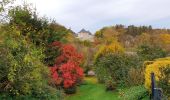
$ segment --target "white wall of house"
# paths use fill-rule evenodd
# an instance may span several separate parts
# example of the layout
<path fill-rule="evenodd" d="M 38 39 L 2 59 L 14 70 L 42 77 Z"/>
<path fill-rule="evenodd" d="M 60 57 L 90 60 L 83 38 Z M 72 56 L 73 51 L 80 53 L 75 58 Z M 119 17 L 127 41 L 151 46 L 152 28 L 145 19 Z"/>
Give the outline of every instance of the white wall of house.
<path fill-rule="evenodd" d="M 81 32 L 79 34 L 78 32 L 78 37 L 76 37 L 83 41 L 86 40 L 93 42 L 94 40 L 94 38 L 93 40 L 94 36 L 89 34 L 90 33 Z"/>

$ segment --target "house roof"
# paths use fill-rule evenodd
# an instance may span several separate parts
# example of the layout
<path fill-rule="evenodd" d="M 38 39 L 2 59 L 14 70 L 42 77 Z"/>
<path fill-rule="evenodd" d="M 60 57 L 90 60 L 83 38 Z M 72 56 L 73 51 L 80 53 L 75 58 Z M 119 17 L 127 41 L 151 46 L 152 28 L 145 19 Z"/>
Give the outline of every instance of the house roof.
<path fill-rule="evenodd" d="M 78 33 L 89 33 L 87 34 L 92 35 L 90 31 L 85 31 L 87 30 L 83 29 Z"/>

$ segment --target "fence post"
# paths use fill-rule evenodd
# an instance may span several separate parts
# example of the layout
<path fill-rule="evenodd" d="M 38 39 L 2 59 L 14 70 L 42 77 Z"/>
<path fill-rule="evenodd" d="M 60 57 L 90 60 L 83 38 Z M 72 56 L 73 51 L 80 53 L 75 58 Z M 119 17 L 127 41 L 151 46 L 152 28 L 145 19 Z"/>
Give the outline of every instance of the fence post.
<path fill-rule="evenodd" d="M 154 93 L 154 88 L 156 87 L 155 82 L 155 77 L 153 71 L 151 74 L 151 91 L 152 95 L 151 93 L 151 99 L 153 99 L 155 94 Z"/>
<path fill-rule="evenodd" d="M 155 80 L 155 76 L 153 72 L 151 74 L 151 92 L 152 92 L 151 96 L 151 100 L 162 100 L 163 94 L 162 89 L 161 88 L 157 88 L 156 85 Z"/>

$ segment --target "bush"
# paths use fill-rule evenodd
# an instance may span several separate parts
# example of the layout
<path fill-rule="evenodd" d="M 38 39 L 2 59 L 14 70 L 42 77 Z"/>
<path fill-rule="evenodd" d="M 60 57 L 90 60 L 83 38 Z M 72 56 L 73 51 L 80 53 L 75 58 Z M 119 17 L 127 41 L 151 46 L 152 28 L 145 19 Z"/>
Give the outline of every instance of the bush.
<path fill-rule="evenodd" d="M 144 72 L 143 68 L 130 68 L 128 72 L 127 78 L 127 82 L 128 86 L 133 86 L 140 85 L 144 83 Z"/>
<path fill-rule="evenodd" d="M 42 63 L 42 60 L 44 56 L 41 49 L 36 48 L 33 44 L 27 41 L 24 37 L 17 33 L 20 33 L 20 31 L 15 29 L 15 27 L 8 27 L 8 30 L 4 30 L 1 35 L 3 36 L 3 40 L 1 44 L 0 45 L 0 59 L 2 59 L 0 62 L 0 92 L 2 92 L 14 97 L 27 96 L 32 96 L 36 98 L 47 98 L 50 96 L 52 97 L 54 96 L 52 92 L 56 90 L 48 86 L 48 78 L 49 71 L 47 67 Z M 45 95 L 48 89 L 49 96 L 46 96 Z"/>
<path fill-rule="evenodd" d="M 150 92 L 151 90 L 151 75 L 149 75 L 153 72 L 154 72 L 156 81 L 157 82 L 159 87 L 164 89 L 165 93 L 168 92 L 169 87 L 168 89 L 167 86 L 168 88 L 170 83 L 169 79 L 169 75 L 170 63 L 170 57 L 166 57 L 168 58 L 163 58 L 157 59 L 150 64 L 146 65 L 145 74 L 145 86 Z"/>
<path fill-rule="evenodd" d="M 60 49 L 60 56 L 57 57 L 55 62 L 54 66 L 49 67 L 51 71 L 52 83 L 58 86 L 64 87 L 64 89 L 70 93 L 70 91 L 75 90 L 72 88 L 74 87 L 80 83 L 84 75 L 83 74 L 83 69 L 79 66 L 82 60 L 83 56 L 79 53 L 76 50 L 72 45 L 66 44 L 60 44 L 59 46 L 57 41 L 52 43 L 53 46 L 58 46 Z M 74 92 L 76 91 L 72 91 Z"/>
<path fill-rule="evenodd" d="M 1 93 L 0 98 L 0 100 L 65 100 L 63 99 L 64 97 L 63 98 L 64 94 L 62 91 L 57 90 L 53 88 L 52 90 L 45 90 L 47 91 L 43 94 L 38 96 L 30 95 L 24 95 L 12 96 L 7 93 Z"/>
<path fill-rule="evenodd" d="M 147 97 L 149 93 L 147 91 L 143 85 L 139 85 L 141 86 L 137 86 L 131 87 L 126 90 L 120 90 L 119 94 L 120 96 L 120 100 L 140 100 L 146 97 L 146 95 Z"/>
<path fill-rule="evenodd" d="M 114 90 L 117 86 L 124 86 L 122 87 L 129 85 L 127 86 L 137 85 L 141 85 L 143 83 L 144 79 L 143 75 L 143 71 L 141 67 L 141 63 L 138 58 L 139 57 L 133 56 L 128 56 L 130 55 L 112 53 L 109 54 L 105 55 L 98 59 L 98 61 L 95 65 L 97 77 L 99 81 L 105 83 L 107 88 L 112 87 L 113 87 Z M 135 76 L 137 77 L 134 77 Z"/>
<path fill-rule="evenodd" d="M 162 88 L 163 89 L 163 93 L 166 94 L 164 95 L 170 98 L 170 94 L 168 93 L 170 93 L 170 65 L 168 65 L 169 67 L 165 68 L 160 68 L 161 74 L 159 78 L 158 86 Z M 163 76 L 165 77 L 162 77 Z"/>
<path fill-rule="evenodd" d="M 94 63 L 96 72 L 99 82 L 105 82 L 106 78 L 109 78 L 107 77 L 111 75 L 108 75 L 107 70 L 108 72 L 108 67 L 109 67 L 111 62 L 109 62 L 109 59 L 112 57 L 108 55 L 113 54 L 118 54 L 116 55 L 122 54 L 124 53 L 124 49 L 117 41 L 113 41 L 112 43 L 108 45 L 104 45 L 100 47 L 97 53 L 95 54 L 94 59 Z M 109 80 L 113 78 L 111 76 Z M 107 67 L 105 69 L 105 66 L 109 66 Z"/>
<path fill-rule="evenodd" d="M 116 54 L 109 54 L 107 55 L 103 56 L 105 57 L 100 58 L 97 64 L 96 65 L 96 73 L 99 80 L 100 81 L 105 82 L 106 84 L 110 83 L 114 83 L 114 86 L 119 84 L 120 85 L 124 85 L 125 83 L 125 81 L 127 77 L 126 77 L 128 72 L 128 68 L 126 64 L 126 60 L 125 62 L 126 59 L 124 55 Z M 110 87 L 109 85 L 108 87 Z"/>

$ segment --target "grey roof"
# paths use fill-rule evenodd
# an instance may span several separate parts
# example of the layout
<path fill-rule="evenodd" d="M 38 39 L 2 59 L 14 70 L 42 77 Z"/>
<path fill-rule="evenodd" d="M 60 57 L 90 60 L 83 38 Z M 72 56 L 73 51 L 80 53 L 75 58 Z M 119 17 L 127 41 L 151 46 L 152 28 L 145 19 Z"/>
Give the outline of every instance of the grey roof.
<path fill-rule="evenodd" d="M 87 34 L 92 35 L 90 31 L 85 31 L 87 30 L 83 29 L 78 33 L 89 33 Z"/>

